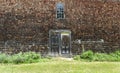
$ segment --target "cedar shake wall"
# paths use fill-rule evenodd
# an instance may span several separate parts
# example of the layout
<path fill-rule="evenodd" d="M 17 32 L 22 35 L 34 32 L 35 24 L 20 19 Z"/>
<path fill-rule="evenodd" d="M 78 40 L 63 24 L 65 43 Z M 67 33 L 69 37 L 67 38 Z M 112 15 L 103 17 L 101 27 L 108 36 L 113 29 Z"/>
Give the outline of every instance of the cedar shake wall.
<path fill-rule="evenodd" d="M 0 0 L 0 41 L 8 41 L 10 40 L 22 42 L 22 44 L 30 42 L 39 42 L 44 43 L 48 42 L 48 33 L 50 29 L 68 29 L 72 31 L 72 41 L 78 39 L 84 39 L 82 40 L 89 39 L 96 40 L 103 39 L 109 46 L 113 45 L 118 46 L 115 48 L 120 48 L 120 1 L 114 0 L 69 0 Z M 65 12 L 65 19 L 59 20 L 60 19 L 56 19 L 56 5 L 58 2 L 62 2 L 64 4 Z"/>

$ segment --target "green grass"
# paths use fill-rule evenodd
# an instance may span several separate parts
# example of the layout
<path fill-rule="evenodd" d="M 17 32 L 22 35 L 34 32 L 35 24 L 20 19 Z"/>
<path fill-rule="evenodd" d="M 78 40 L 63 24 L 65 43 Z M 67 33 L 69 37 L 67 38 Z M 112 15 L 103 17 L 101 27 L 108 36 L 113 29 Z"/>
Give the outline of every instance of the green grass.
<path fill-rule="evenodd" d="M 16 64 L 25 63 L 33 63 L 38 62 L 39 59 L 41 59 L 41 55 L 37 53 L 33 52 L 23 52 L 25 53 L 20 52 L 20 53 L 12 55 L 4 54 L 5 53 L 0 53 L 0 63 L 12 63 Z"/>
<path fill-rule="evenodd" d="M 90 61 L 103 61 L 116 62 L 120 62 L 120 51 L 116 51 L 108 54 L 106 53 L 102 53 L 94 52 L 90 50 L 88 51 L 86 51 L 82 53 L 79 55 L 77 55 L 73 57 L 75 59 L 73 60 L 77 60 Z"/>
<path fill-rule="evenodd" d="M 61 60 L 57 59 L 57 60 L 44 61 L 38 62 L 40 63 L 25 64 L 17 64 L 19 65 L 13 64 L 0 64 L 0 73 L 120 73 L 120 62 L 88 62 L 74 61 L 75 60 L 71 61 Z"/>

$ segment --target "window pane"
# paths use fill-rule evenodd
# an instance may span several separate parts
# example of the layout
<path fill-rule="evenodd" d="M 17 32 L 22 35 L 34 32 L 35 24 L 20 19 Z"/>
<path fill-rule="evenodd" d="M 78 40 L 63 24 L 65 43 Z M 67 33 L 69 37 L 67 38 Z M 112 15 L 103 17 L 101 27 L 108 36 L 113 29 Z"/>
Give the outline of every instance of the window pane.
<path fill-rule="evenodd" d="M 57 12 L 56 10 L 57 14 L 56 13 L 57 17 L 57 18 L 61 19 L 64 18 L 64 5 L 62 3 L 58 3 L 56 9 L 57 7 Z"/>

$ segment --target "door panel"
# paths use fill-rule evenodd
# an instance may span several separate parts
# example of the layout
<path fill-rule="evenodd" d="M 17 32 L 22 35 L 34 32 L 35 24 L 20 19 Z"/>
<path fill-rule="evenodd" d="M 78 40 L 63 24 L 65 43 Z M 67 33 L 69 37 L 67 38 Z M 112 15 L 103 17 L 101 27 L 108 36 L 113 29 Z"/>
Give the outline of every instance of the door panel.
<path fill-rule="evenodd" d="M 62 42 L 61 53 L 64 54 L 69 54 L 70 52 L 70 37 L 65 35 L 63 35 L 62 38 Z"/>
<path fill-rule="evenodd" d="M 57 35 L 52 35 L 51 38 L 51 52 L 54 53 L 59 53 L 59 36 Z"/>

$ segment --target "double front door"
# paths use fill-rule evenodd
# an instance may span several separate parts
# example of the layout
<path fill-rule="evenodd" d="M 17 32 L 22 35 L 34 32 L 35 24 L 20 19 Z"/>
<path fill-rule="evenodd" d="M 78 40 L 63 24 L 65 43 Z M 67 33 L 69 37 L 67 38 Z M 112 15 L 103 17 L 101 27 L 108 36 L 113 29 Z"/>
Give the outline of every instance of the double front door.
<path fill-rule="evenodd" d="M 66 54 L 70 54 L 71 49 L 70 51 L 71 45 L 71 37 L 69 33 L 63 33 L 63 30 L 62 32 L 61 31 L 57 32 L 54 32 L 54 34 L 51 33 L 53 32 L 49 33 L 50 41 L 49 43 L 50 47 L 50 52 L 53 54 L 60 54 L 58 55 Z M 65 32 L 65 31 L 64 30 L 64 32 Z"/>

